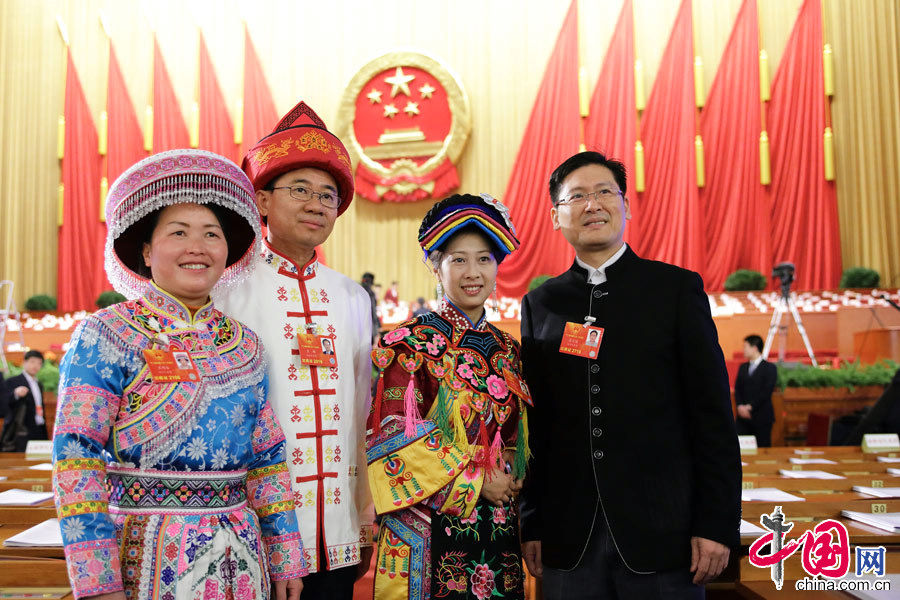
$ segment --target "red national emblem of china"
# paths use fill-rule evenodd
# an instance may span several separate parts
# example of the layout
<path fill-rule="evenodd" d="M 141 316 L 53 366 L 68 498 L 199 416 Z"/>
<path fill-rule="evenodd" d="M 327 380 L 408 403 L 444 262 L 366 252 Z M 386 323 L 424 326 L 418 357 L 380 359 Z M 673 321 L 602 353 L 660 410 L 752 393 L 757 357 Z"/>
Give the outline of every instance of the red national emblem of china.
<path fill-rule="evenodd" d="M 369 62 L 351 80 L 342 97 L 337 129 L 339 137 L 345 140 L 357 166 L 355 173 L 356 193 L 372 201 L 404 202 L 442 197 L 459 186 L 456 164 L 463 150 L 471 129 L 471 117 L 468 99 L 458 79 L 437 60 L 419 53 L 400 51 L 384 55 Z"/>

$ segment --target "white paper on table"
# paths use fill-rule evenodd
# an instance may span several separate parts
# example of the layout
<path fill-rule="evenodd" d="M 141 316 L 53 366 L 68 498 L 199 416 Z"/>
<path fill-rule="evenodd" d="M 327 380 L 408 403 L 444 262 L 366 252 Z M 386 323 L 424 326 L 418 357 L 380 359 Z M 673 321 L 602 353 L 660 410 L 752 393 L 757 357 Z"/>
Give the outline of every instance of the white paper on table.
<path fill-rule="evenodd" d="M 900 487 L 891 487 L 877 488 L 865 486 L 853 486 L 851 490 L 857 492 L 880 498 L 900 498 Z"/>
<path fill-rule="evenodd" d="M 57 518 L 53 518 L 45 521 L 20 533 L 5 540 L 4 546 L 13 547 L 26 547 L 30 546 L 51 547 L 63 547 L 63 542 L 59 522 Z"/>
<path fill-rule="evenodd" d="M 766 530 L 752 523 L 745 520 L 741 519 L 740 526 L 740 535 L 758 535 L 767 533 Z"/>
<path fill-rule="evenodd" d="M 748 463 L 742 461 L 741 464 L 743 466 L 748 466 Z"/>
<path fill-rule="evenodd" d="M 891 463 L 900 463 L 900 457 L 898 457 L 876 456 L 878 462 Z"/>
<path fill-rule="evenodd" d="M 887 473 L 895 476 L 900 476 L 900 468 L 888 467 L 887 466 L 886 470 Z"/>
<path fill-rule="evenodd" d="M 53 498 L 53 492 L 40 492 L 17 489 L 10 489 L 0 493 L 0 506 L 19 505 L 32 505 L 40 503 L 49 499 Z"/>
<path fill-rule="evenodd" d="M 746 489 L 742 490 L 742 502 L 756 501 L 779 502 L 784 502 L 805 501 L 805 498 L 793 495 L 776 488 L 755 488 L 753 489 Z"/>
<path fill-rule="evenodd" d="M 900 513 L 881 513 L 879 514 L 859 512 L 847 510 L 842 510 L 841 515 L 850 519 L 870 525 L 890 532 L 894 532 L 900 529 Z"/>
<path fill-rule="evenodd" d="M 799 450 L 795 450 L 794 453 L 797 454 L 804 455 L 819 454 L 823 454 L 826 452 L 822 451 L 811 451 Z"/>
<path fill-rule="evenodd" d="M 42 463 L 34 465 L 28 467 L 28 469 L 33 470 L 52 471 L 53 467 L 52 463 L 46 462 L 47 463 Z"/>
<path fill-rule="evenodd" d="M 782 476 L 797 479 L 845 479 L 844 476 L 834 474 L 819 470 L 795 470 L 781 469 L 779 472 Z"/>
<path fill-rule="evenodd" d="M 838 463 L 835 461 L 823 458 L 796 458 L 792 457 L 789 459 L 792 464 L 836 464 Z"/>
<path fill-rule="evenodd" d="M 0 481 L 4 481 L 8 478 L 5 476 L 0 476 Z"/>

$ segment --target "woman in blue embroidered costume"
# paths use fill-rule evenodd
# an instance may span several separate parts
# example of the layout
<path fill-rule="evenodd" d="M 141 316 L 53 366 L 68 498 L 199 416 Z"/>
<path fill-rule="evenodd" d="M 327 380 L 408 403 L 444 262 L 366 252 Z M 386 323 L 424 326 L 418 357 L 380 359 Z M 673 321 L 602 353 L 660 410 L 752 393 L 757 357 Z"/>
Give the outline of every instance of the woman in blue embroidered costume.
<path fill-rule="evenodd" d="M 284 455 L 284 436 L 267 400 L 266 361 L 257 335 L 217 310 L 208 299 L 213 287 L 233 284 L 245 275 L 259 244 L 259 219 L 250 182 L 237 166 L 225 158 L 201 150 L 176 150 L 151 156 L 130 168 L 114 184 L 107 199 L 106 273 L 116 289 L 132 299 L 99 311 L 78 326 L 62 363 L 58 412 L 53 443 L 54 487 L 69 574 L 75 598 L 182 600 L 255 599 L 298 597 L 306 570 Z"/>
<path fill-rule="evenodd" d="M 385 334 L 372 354 L 379 376 L 367 433 L 368 474 L 380 526 L 375 578 L 376 599 L 476 598 L 524 598 L 515 495 L 520 488 L 528 456 L 526 408 L 531 399 L 521 378 L 519 345 L 511 336 L 487 323 L 484 303 L 494 289 L 499 261 L 520 245 L 505 207 L 489 196 L 455 195 L 436 204 L 425 217 L 418 238 L 444 293 L 439 310 L 418 317 Z"/>

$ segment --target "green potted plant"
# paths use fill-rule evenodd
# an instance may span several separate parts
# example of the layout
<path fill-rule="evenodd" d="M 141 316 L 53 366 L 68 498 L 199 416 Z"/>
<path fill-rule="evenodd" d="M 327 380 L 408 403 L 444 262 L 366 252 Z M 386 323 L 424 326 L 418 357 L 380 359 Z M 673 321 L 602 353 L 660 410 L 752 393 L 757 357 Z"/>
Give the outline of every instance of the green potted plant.
<path fill-rule="evenodd" d="M 872 269 L 863 267 L 853 267 L 845 270 L 842 275 L 839 285 L 840 289 L 857 288 L 877 288 L 880 282 L 880 274 L 876 271 Z"/>
<path fill-rule="evenodd" d="M 96 306 L 101 309 L 105 308 L 114 304 L 126 301 L 127 299 L 124 295 L 112 290 L 108 290 L 101 293 L 96 301 Z"/>
<path fill-rule="evenodd" d="M 24 309 L 32 316 L 38 318 L 49 312 L 57 310 L 57 300 L 52 296 L 41 294 L 30 296 L 25 302 Z"/>
<path fill-rule="evenodd" d="M 746 269 L 738 269 L 729 275 L 726 280 L 724 285 L 725 291 L 756 291 L 765 290 L 767 281 L 765 277 L 758 271 Z"/>
<path fill-rule="evenodd" d="M 541 285 L 548 280 L 552 278 L 552 275 L 543 274 L 535 277 L 531 280 L 528 286 L 528 292 L 532 291 Z"/>

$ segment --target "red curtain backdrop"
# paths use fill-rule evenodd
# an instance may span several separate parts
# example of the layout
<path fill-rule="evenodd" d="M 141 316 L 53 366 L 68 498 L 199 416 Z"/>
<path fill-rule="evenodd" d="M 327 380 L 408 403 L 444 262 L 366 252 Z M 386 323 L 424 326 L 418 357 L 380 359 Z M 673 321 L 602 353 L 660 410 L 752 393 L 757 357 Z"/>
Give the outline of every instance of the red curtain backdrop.
<path fill-rule="evenodd" d="M 154 115 L 153 138 L 153 153 L 158 153 L 166 150 L 189 147 L 190 141 L 189 133 L 182 114 L 168 73 L 164 61 L 158 41 L 154 34 L 154 56 L 153 105 Z"/>
<path fill-rule="evenodd" d="M 633 182 L 635 156 L 634 149 L 636 138 L 636 117 L 634 75 L 634 26 L 632 0 L 624 0 L 623 5 L 595 87 L 590 102 L 589 115 L 585 123 L 585 143 L 586 149 L 600 152 L 625 164 L 628 177 L 628 197 L 634 197 Z M 629 237 L 630 228 L 626 227 L 626 241 Z"/>
<path fill-rule="evenodd" d="M 279 119 L 273 100 L 272 95 L 247 27 L 245 23 L 244 30 L 244 78 L 243 101 L 243 123 L 242 142 L 239 154 L 241 161 L 248 151 L 259 139 L 272 132 Z"/>
<path fill-rule="evenodd" d="M 111 44 L 109 56 L 108 92 L 107 101 L 108 123 L 108 147 L 106 167 L 106 174 L 110 187 L 119 175 L 135 163 L 148 155 L 143 146 L 143 134 L 123 77 L 114 48 Z"/>
<path fill-rule="evenodd" d="M 825 104 L 822 58 L 823 38 L 821 0 L 805 0 L 799 14 L 773 81 L 771 99 L 768 111 L 768 132 L 770 141 L 772 180 L 771 187 L 773 257 L 775 261 L 790 261 L 796 264 L 795 289 L 817 289 L 837 287 L 841 272 L 840 241 L 835 186 L 824 179 L 823 136 L 825 124 Z"/>
<path fill-rule="evenodd" d="M 737 16 L 703 110 L 700 121 L 705 150 L 706 186 L 698 191 L 705 220 L 707 246 L 707 262 L 704 277 L 707 290 L 721 290 L 728 275 L 739 268 L 754 269 L 768 275 L 772 266 L 770 235 L 770 210 L 759 172 L 759 136 L 761 127 L 758 67 L 758 22 L 756 0 L 744 0 Z"/>
<path fill-rule="evenodd" d="M 562 236 L 552 228 L 549 213 L 551 205 L 547 188 L 549 176 L 559 163 L 578 151 L 580 136 L 578 85 L 577 2 L 573 1 L 565 18 L 543 78 L 502 200 L 510 209 L 521 247 L 506 259 L 500 269 L 497 282 L 497 291 L 500 296 L 519 297 L 526 293 L 531 278 L 543 274 L 557 275 L 569 267 L 574 254 Z"/>
<path fill-rule="evenodd" d="M 705 268 L 705 232 L 697 188 L 694 151 L 695 117 L 691 8 L 691 0 L 683 0 L 677 14 L 641 124 L 646 167 L 645 192 L 633 195 L 631 204 L 633 232 L 631 238 L 636 251 L 641 256 L 674 264 L 700 272 Z"/>
<path fill-rule="evenodd" d="M 92 309 L 105 281 L 103 269 L 103 248 L 105 237 L 105 226 L 100 220 L 100 198 L 101 158 L 98 152 L 98 135 L 90 113 L 72 56 L 68 52 L 65 93 L 65 142 L 62 166 L 62 182 L 64 186 L 63 221 L 58 234 L 58 308 L 63 311 L 88 310 Z"/>
<path fill-rule="evenodd" d="M 239 149 L 234 142 L 234 131 L 231 117 L 221 91 L 204 37 L 201 31 L 200 36 L 199 79 L 199 148 L 211 151 L 226 157 L 239 163 L 238 153 Z"/>

